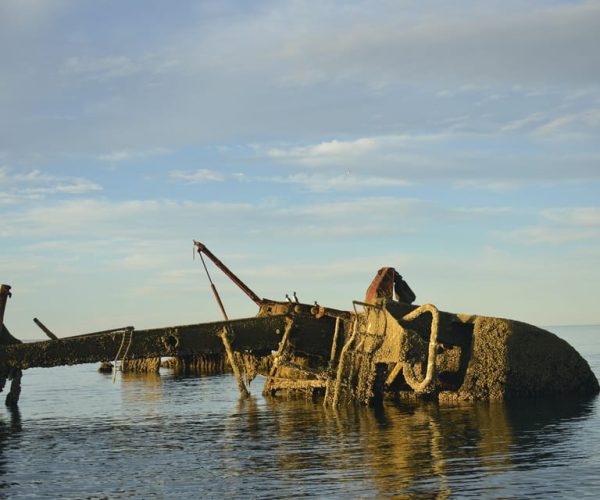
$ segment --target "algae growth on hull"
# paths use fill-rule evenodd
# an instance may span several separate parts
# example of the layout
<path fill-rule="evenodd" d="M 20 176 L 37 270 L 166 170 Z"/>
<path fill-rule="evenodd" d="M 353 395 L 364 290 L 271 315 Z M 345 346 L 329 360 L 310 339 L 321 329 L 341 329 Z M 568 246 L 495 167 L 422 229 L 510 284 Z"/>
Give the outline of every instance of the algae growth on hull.
<path fill-rule="evenodd" d="M 281 393 L 302 393 L 311 397 L 323 397 L 326 404 L 335 406 L 347 403 L 373 404 L 387 397 L 452 400 L 498 400 L 523 397 L 560 396 L 589 396 L 599 392 L 599 384 L 587 362 L 568 343 L 549 332 L 525 323 L 506 319 L 441 312 L 432 304 L 414 305 L 415 294 L 393 268 L 381 268 L 369 288 L 364 302 L 354 301 L 352 312 L 292 301 L 282 302 L 259 298 L 215 257 L 215 261 L 259 306 L 257 317 L 209 323 L 140 330 L 129 327 L 60 339 L 53 335 L 50 341 L 22 344 L 0 323 L 0 391 L 8 378 L 13 380 L 7 403 L 16 404 L 19 398 L 21 369 L 111 360 L 120 358 L 121 371 L 158 372 L 162 357 L 172 357 L 171 366 L 182 372 L 216 372 L 232 368 L 243 396 L 249 395 L 245 385 L 260 371 L 267 376 L 264 393 L 271 396 Z M 5 286 L 2 293 L 4 306 L 10 288 Z M 199 243 L 199 251 L 209 252 Z"/>
<path fill-rule="evenodd" d="M 288 379 L 295 380 L 295 384 L 282 383 L 274 389 L 324 393 L 326 402 L 335 405 L 345 402 L 373 403 L 386 397 L 438 399 L 442 401 L 477 400 L 499 400 L 550 396 L 585 397 L 599 393 L 599 384 L 588 364 L 572 346 L 552 333 L 528 324 L 507 319 L 440 312 L 433 305 L 417 306 L 384 300 L 374 304 L 364 304 L 364 312 L 344 322 L 336 355 L 330 359 L 326 370 L 307 375 L 306 371 L 286 372 Z M 305 364 L 318 365 L 318 360 L 308 356 Z"/>

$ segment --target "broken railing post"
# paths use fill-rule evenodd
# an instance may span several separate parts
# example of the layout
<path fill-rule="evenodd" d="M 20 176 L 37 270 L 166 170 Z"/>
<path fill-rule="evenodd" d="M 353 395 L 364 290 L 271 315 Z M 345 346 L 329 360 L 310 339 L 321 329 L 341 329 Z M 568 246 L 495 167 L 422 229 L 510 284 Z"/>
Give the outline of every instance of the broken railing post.
<path fill-rule="evenodd" d="M 52 340 L 58 340 L 58 337 L 45 326 L 38 318 L 34 318 L 33 320 L 36 325 Z"/>
<path fill-rule="evenodd" d="M 245 398 L 249 397 L 250 393 L 245 385 L 239 368 L 234 357 L 230 342 L 229 341 L 230 330 L 226 325 L 220 334 L 226 353 L 227 357 L 235 376 L 241 396 Z"/>

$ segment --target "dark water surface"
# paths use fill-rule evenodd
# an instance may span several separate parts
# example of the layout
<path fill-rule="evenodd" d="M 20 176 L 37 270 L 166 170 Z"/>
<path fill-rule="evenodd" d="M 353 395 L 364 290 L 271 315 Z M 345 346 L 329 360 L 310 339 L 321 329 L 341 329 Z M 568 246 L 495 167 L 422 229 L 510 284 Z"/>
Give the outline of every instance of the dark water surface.
<path fill-rule="evenodd" d="M 482 498 L 600 498 L 600 399 L 585 402 L 555 401 L 447 406 L 424 404 L 331 410 L 309 401 L 266 400 L 260 395 L 263 379 L 254 380 L 252 399 L 240 403 L 232 376 L 176 378 L 166 369 L 161 376 L 120 375 L 114 386 L 109 376 L 96 373 L 96 365 L 27 370 L 24 374 L 22 399 L 18 413 L 0 407 L 0 498 L 198 498 L 258 497 L 263 498 L 317 497 Z M 600 326 L 551 328 L 568 341 L 587 359 L 597 376 L 600 372 Z"/>

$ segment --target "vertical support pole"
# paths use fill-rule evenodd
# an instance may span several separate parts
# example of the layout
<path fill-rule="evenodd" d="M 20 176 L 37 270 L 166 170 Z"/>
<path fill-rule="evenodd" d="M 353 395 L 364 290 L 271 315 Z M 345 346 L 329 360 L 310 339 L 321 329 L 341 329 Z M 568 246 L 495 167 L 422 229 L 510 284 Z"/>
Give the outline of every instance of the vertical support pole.
<path fill-rule="evenodd" d="M 2 392 L 4 388 L 8 374 L 8 370 L 6 366 L 2 365 L 0 365 L 0 392 Z"/>
<path fill-rule="evenodd" d="M 235 360 L 229 339 L 230 327 L 225 327 L 221 333 L 221 338 L 229 361 L 237 381 L 240 393 L 243 397 L 249 397 L 250 393 L 245 385 L 239 368 Z M 220 309 L 225 320 L 229 322 L 229 319 L 215 285 L 211 282 L 211 288 Z"/>
<path fill-rule="evenodd" d="M 3 388 L 7 379 L 12 380 L 10 390 L 5 400 L 6 406 L 15 408 L 18 403 L 21 391 L 21 385 L 22 369 L 15 367 L 9 369 L 6 367 L 0 367 L 0 392 Z M 0 345 L 2 342 L 2 332 L 5 331 L 3 321 L 8 298 L 11 297 L 11 287 L 3 283 L 0 287 Z M 5 343 L 8 339 L 8 343 L 18 342 L 9 335 L 6 336 Z"/>
<path fill-rule="evenodd" d="M 18 403 L 21 391 L 21 384 L 22 370 L 19 368 L 14 368 L 9 378 L 12 378 L 11 387 L 9 392 L 6 397 L 5 404 L 9 407 L 16 407 Z"/>
<path fill-rule="evenodd" d="M 329 363 L 332 367 L 335 359 L 337 349 L 337 345 L 339 333 L 339 328 L 341 320 L 342 319 L 338 316 L 336 319 L 334 334 L 332 344 Z"/>
<path fill-rule="evenodd" d="M 10 286 L 3 283 L 0 287 L 0 349 L 3 342 L 3 322 L 6 305 L 8 297 L 10 297 Z M 9 368 L 3 365 L 0 365 L 0 393 L 3 390 L 9 373 Z"/>
<path fill-rule="evenodd" d="M 231 328 L 228 326 L 223 329 L 220 335 L 229 361 L 237 381 L 240 392 L 242 397 L 249 397 L 250 393 L 245 385 L 239 368 L 235 360 L 229 339 Z M 210 274 L 202 256 L 202 251 L 207 252 L 206 248 L 202 245 L 195 242 L 204 268 L 210 283 L 211 289 L 217 303 L 226 322 L 229 321 L 228 316 L 218 292 L 210 276 Z"/>
<path fill-rule="evenodd" d="M 3 329 L 3 322 L 4 316 L 7 300 L 11 295 L 10 291 L 11 287 L 3 283 L 0 287 L 0 336 Z"/>
<path fill-rule="evenodd" d="M 286 325 L 284 333 L 278 347 L 278 351 L 273 355 L 272 366 L 264 386 L 263 395 L 274 395 L 273 382 L 278 370 L 279 362 L 287 349 L 289 336 L 294 325 L 292 319 L 288 317 L 286 320 Z"/>
<path fill-rule="evenodd" d="M 358 315 L 355 314 L 352 334 L 343 347 L 339 358 L 335 384 L 332 399 L 332 406 L 336 407 L 339 403 L 341 384 L 342 386 L 342 379 L 345 366 L 346 355 L 352 344 L 355 340 L 358 334 L 358 327 L 359 319 Z M 324 403 L 328 402 L 329 391 L 326 391 L 326 397 Z M 329 389 L 329 385 L 328 383 L 327 389 Z"/>
<path fill-rule="evenodd" d="M 220 335 L 228 357 L 229 362 L 231 366 L 237 381 L 239 390 L 242 396 L 242 397 L 246 398 L 250 396 L 250 394 L 243 381 L 241 373 L 234 358 L 230 343 L 228 338 L 229 330 L 226 326 L 222 331 Z"/>

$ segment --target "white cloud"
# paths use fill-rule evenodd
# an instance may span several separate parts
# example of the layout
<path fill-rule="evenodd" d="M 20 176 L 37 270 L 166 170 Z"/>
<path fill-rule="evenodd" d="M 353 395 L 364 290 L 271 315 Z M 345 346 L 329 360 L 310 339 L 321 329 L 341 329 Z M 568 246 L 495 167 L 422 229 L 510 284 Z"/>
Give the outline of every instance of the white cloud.
<path fill-rule="evenodd" d="M 586 227 L 600 227 L 600 207 L 570 207 L 568 208 L 556 208 L 546 209 L 542 211 L 542 216 L 551 221 L 557 223 L 571 226 Z"/>
<path fill-rule="evenodd" d="M 165 265 L 167 263 L 163 255 L 154 255 L 145 252 L 143 253 L 138 253 L 130 254 L 117 260 L 114 264 L 116 268 L 126 270 L 153 270 Z"/>
<path fill-rule="evenodd" d="M 319 176 L 332 179 L 344 186 L 343 179 L 347 179 L 347 187 L 364 180 L 364 187 L 383 185 L 388 178 L 393 185 L 427 184 L 444 181 L 459 189 L 480 190 L 502 193 L 533 183 L 555 183 L 564 179 L 579 180 L 599 179 L 600 171 L 597 167 L 600 157 L 595 152 L 596 146 L 580 151 L 562 143 L 550 144 L 543 149 L 533 144 L 515 146 L 503 134 L 481 133 L 477 134 L 454 131 L 445 131 L 434 134 L 405 134 L 365 137 L 350 141 L 326 141 L 300 147 L 276 148 L 266 148 L 264 153 L 272 164 L 282 166 L 287 165 L 319 170 L 319 174 L 294 173 L 288 176 L 278 176 L 273 179 L 280 182 L 305 183 L 317 192 Z"/>
<path fill-rule="evenodd" d="M 359 191 L 367 189 L 387 188 L 396 187 L 406 187 L 412 184 L 402 179 L 398 179 L 391 177 L 386 177 L 362 175 L 354 175 L 349 172 L 343 175 L 307 174 L 302 173 L 281 177 L 264 178 L 265 181 L 284 184 L 296 184 L 304 187 L 311 192 L 320 193 L 336 191 Z"/>
<path fill-rule="evenodd" d="M 488 191 L 496 193 L 503 193 L 517 189 L 523 185 L 523 180 L 513 178 L 513 179 L 496 180 L 490 179 L 461 179 L 453 182 L 454 186 L 460 189 L 464 189 L 482 191 Z"/>
<path fill-rule="evenodd" d="M 514 213 L 514 209 L 510 207 L 477 207 L 458 207 L 450 210 L 455 214 L 467 216 L 471 217 L 472 216 L 500 216 L 509 214 Z"/>
<path fill-rule="evenodd" d="M 19 197 L 14 195 L 15 194 L 10 194 L 2 192 L 0 192 L 0 205 L 7 205 L 17 203 L 19 199 Z"/>
<path fill-rule="evenodd" d="M 93 199 L 70 200 L 22 209 L 13 209 L 0 228 L 0 236 L 10 238 L 35 236 L 41 238 L 96 238 L 118 239 L 156 240 L 161 237 L 173 239 L 179 237 L 189 238 L 206 234 L 229 234 L 238 238 L 272 238 L 274 234 L 284 237 L 296 237 L 302 235 L 335 234 L 341 236 L 353 236 L 363 234 L 387 234 L 392 226 L 396 232 L 410 230 L 408 226 L 399 230 L 396 223 L 399 218 L 409 218 L 414 222 L 431 220 L 432 215 L 440 213 L 440 209 L 415 199 L 388 197 L 359 197 L 350 199 L 320 203 L 297 204 L 284 199 L 274 203 L 257 204 L 252 203 L 199 202 L 164 200 L 133 200 L 118 202 Z"/>
<path fill-rule="evenodd" d="M 540 215 L 542 221 L 539 225 L 517 228 L 510 231 L 496 232 L 496 236 L 506 240 L 526 245 L 547 244 L 555 245 L 583 241 L 600 241 L 600 207 L 564 207 L 562 208 L 550 208 L 541 210 Z"/>
<path fill-rule="evenodd" d="M 118 163 L 127 161 L 143 159 L 149 157 L 166 154 L 170 151 L 165 148 L 154 148 L 146 150 L 130 150 L 126 149 L 113 151 L 109 153 L 105 153 L 94 156 L 98 160 L 111 163 Z"/>
<path fill-rule="evenodd" d="M 544 119 L 546 115 L 540 112 L 536 112 L 528 115 L 522 118 L 519 118 L 512 121 L 501 127 L 500 132 L 511 132 L 518 131 L 524 128 L 528 125 L 538 123 Z"/>
<path fill-rule="evenodd" d="M 311 192 L 318 193 L 337 191 L 358 191 L 369 189 L 400 187 L 405 187 L 411 185 L 408 181 L 390 176 L 385 177 L 374 175 L 356 175 L 348 171 L 343 174 L 311 174 L 299 173 L 286 176 L 267 176 L 259 175 L 253 176 L 242 173 L 229 173 L 208 169 L 200 169 L 191 171 L 173 170 L 168 173 L 171 180 L 192 184 L 201 184 L 215 182 L 227 182 L 225 181 L 299 185 Z"/>
<path fill-rule="evenodd" d="M 329 219 L 340 218 L 346 219 L 349 225 L 360 219 L 377 221 L 383 218 L 390 221 L 394 220 L 404 215 L 415 214 L 424 208 L 422 203 L 419 199 L 388 197 L 365 197 L 347 200 L 308 205 L 300 207 L 287 208 L 282 212 L 301 216 L 313 217 L 325 221 Z"/>
<path fill-rule="evenodd" d="M 294 72 L 304 77 L 301 69 L 311 69 L 311 75 L 320 75 L 323 80 L 342 77 L 353 79 L 385 78 L 391 81 L 455 80 L 459 82 L 487 82 L 501 80 L 514 83 L 547 80 L 564 81 L 573 79 L 591 82 L 599 69 L 588 63 L 594 59 L 593 40 L 598 40 L 598 28 L 600 24 L 600 9 L 596 3 L 589 2 L 552 6 L 536 5 L 520 8 L 514 4 L 508 7 L 493 2 L 476 9 L 469 1 L 450 9 L 436 7 L 436 11 L 423 8 L 423 17 L 411 15 L 405 5 L 401 3 L 385 10 L 386 18 L 379 18 L 376 22 L 359 24 L 356 19 L 346 19 L 346 29 L 312 33 L 308 36 L 290 40 L 281 50 L 281 59 L 295 61 Z"/>
<path fill-rule="evenodd" d="M 203 168 L 196 170 L 172 170 L 168 173 L 170 178 L 175 181 L 181 181 L 190 184 L 203 184 L 209 182 L 224 182 L 230 180 L 241 182 L 249 180 L 243 173 L 227 173 Z"/>
<path fill-rule="evenodd" d="M 4 74 L 0 103 L 5 119 L 0 127 L 13 163 L 29 153 L 86 154 L 102 151 L 101 160 L 118 163 L 160 144 L 172 149 L 196 144 L 233 143 L 252 140 L 291 143 L 291 148 L 272 149 L 273 156 L 310 165 L 325 165 L 343 157 L 349 161 L 370 153 L 370 139 L 392 134 L 427 134 L 450 128 L 482 132 L 507 127 L 505 131 L 526 129 L 518 120 L 559 107 L 568 95 L 580 94 L 579 104 L 589 103 L 598 96 L 599 71 L 594 62 L 600 22 L 600 9 L 594 3 L 576 3 L 557 6 L 537 1 L 526 5 L 515 2 L 460 2 L 451 8 L 427 2 L 415 10 L 403 2 L 323 2 L 318 5 L 301 2 L 270 2 L 246 9 L 236 9 L 227 2 L 182 11 L 190 15 L 166 16 L 160 30 L 140 41 L 137 29 L 128 36 L 120 17 L 110 10 L 102 13 L 104 30 L 94 29 L 96 20 L 85 3 L 67 3 L 71 15 L 52 19 L 41 33 L 8 34 L 3 46 L 10 47 L 3 59 Z M 527 92 L 540 91 L 550 99 L 538 102 Z M 561 111 L 564 116 L 579 112 L 576 102 Z M 319 137 L 338 138 L 294 149 Z M 146 13 L 149 19 L 158 19 L 167 6 L 156 6 L 156 17 Z M 448 120 L 458 115 L 469 117 L 450 126 Z M 300 87 L 289 89 L 298 80 Z"/>
<path fill-rule="evenodd" d="M 579 228 L 573 228 L 537 226 L 533 226 L 518 229 L 507 232 L 497 232 L 496 235 L 501 238 L 510 241 L 523 245 L 528 245 L 551 244 L 555 245 L 573 242 L 598 239 L 600 236 L 600 232 L 593 230 L 583 230 Z"/>
<path fill-rule="evenodd" d="M 0 186 L 6 190 L 3 194 L 2 198 L 4 203 L 13 203 L 23 199 L 38 199 L 43 198 L 49 195 L 62 194 L 73 195 L 101 191 L 102 187 L 100 184 L 84 178 L 65 176 L 57 176 L 44 173 L 37 169 L 22 173 L 17 173 L 8 167 L 0 167 Z"/>
<path fill-rule="evenodd" d="M 294 147 L 286 149 L 275 148 L 268 151 L 268 155 L 272 158 L 280 160 L 288 160 L 293 161 L 310 166 L 320 166 L 326 164 L 337 164 L 360 157 L 365 157 L 367 153 L 371 152 L 379 146 L 375 138 L 360 138 L 352 141 L 343 141 L 335 140 L 304 147 Z"/>
<path fill-rule="evenodd" d="M 227 180 L 228 176 L 225 174 L 214 170 L 206 169 L 199 169 L 194 171 L 188 171 L 174 170 L 169 172 L 169 176 L 172 180 L 181 181 L 194 184 L 196 183 L 223 182 Z"/>
<path fill-rule="evenodd" d="M 589 109 L 578 113 L 568 114 L 554 118 L 537 128 L 534 132 L 535 135 L 542 137 L 553 136 L 557 134 L 564 134 L 565 131 L 570 132 L 589 133 L 591 129 L 598 129 L 600 126 L 600 109 Z"/>
<path fill-rule="evenodd" d="M 138 237 L 142 239 L 146 237 L 171 234 L 187 231 L 186 237 L 191 237 L 199 227 L 210 227 L 212 232 L 222 225 L 224 220 L 231 220 L 232 213 L 250 217 L 258 210 L 252 204 L 211 202 L 198 203 L 167 200 L 131 200 L 118 202 L 106 200 L 88 199 L 62 201 L 20 210 L 14 210 L 0 228 L 0 235 L 7 237 L 29 236 L 36 235 L 71 236 L 75 235 L 96 238 L 99 233 L 107 238 Z M 244 217 L 239 217 L 241 225 L 246 223 Z M 173 224 L 173 220 L 179 221 L 178 225 Z"/>
<path fill-rule="evenodd" d="M 30 188 L 21 190 L 20 193 L 27 195 L 67 194 L 82 194 L 102 190 L 102 186 L 98 184 L 85 179 L 75 178 L 69 183 L 61 183 L 48 187 Z"/>

